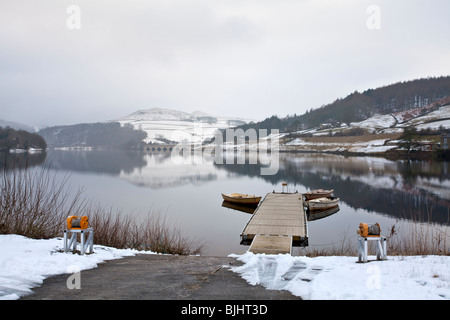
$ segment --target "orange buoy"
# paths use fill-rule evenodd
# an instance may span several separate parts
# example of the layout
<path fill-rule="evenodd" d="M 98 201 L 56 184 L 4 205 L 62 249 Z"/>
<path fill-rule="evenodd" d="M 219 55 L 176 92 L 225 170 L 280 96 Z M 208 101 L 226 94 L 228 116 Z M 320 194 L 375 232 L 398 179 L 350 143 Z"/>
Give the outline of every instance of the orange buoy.
<path fill-rule="evenodd" d="M 79 216 L 81 217 L 75 216 L 69 216 L 67 219 L 67 228 L 70 229 L 84 229 L 88 228 L 88 217 L 86 216 Z"/>

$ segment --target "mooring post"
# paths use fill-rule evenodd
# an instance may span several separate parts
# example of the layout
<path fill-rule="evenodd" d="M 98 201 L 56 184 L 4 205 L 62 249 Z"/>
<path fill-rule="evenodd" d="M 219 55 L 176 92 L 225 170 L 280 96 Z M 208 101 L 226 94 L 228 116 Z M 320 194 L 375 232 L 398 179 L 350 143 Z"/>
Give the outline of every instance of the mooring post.
<path fill-rule="evenodd" d="M 361 262 L 366 263 L 368 260 L 368 241 L 377 241 L 376 246 L 376 254 L 377 260 L 386 260 L 387 258 L 386 243 L 386 238 L 384 237 L 376 237 L 370 236 L 368 237 L 358 237 L 358 262 Z"/>
<path fill-rule="evenodd" d="M 77 246 L 77 234 L 80 233 L 80 246 L 81 244 L 80 252 L 83 256 L 89 248 L 89 253 L 93 253 L 93 240 L 94 236 L 92 227 L 88 227 L 88 219 L 86 216 L 80 217 L 72 216 L 67 217 L 67 227 L 64 231 L 64 252 L 68 252 L 72 246 L 72 251 L 76 252 Z M 90 234 L 89 235 L 86 241 L 86 233 Z M 70 240 L 69 239 L 69 233 L 71 233 Z"/>

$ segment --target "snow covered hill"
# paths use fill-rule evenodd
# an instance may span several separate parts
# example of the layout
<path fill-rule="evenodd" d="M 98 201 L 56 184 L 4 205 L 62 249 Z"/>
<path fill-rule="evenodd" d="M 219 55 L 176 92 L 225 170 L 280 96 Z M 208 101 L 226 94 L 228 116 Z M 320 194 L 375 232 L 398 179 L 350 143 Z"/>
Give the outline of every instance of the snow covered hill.
<path fill-rule="evenodd" d="M 413 126 L 420 130 L 429 128 L 433 130 L 438 130 L 441 126 L 445 129 L 450 129 L 450 97 L 442 100 L 442 105 L 431 104 L 427 106 L 389 114 L 375 115 L 365 120 L 358 122 L 353 122 L 347 125 L 343 124 L 339 127 L 333 127 L 325 125 L 311 129 L 299 131 L 298 133 L 310 133 L 314 135 L 328 135 L 331 129 L 332 133 L 339 131 L 344 131 L 350 129 L 359 128 L 364 130 L 368 133 L 399 133 L 403 132 L 403 129 L 409 126 Z"/>
<path fill-rule="evenodd" d="M 371 133 L 392 133 L 403 132 L 403 129 L 409 126 L 413 126 L 417 128 L 417 130 L 428 129 L 437 130 L 441 127 L 445 129 L 450 129 L 450 104 L 434 109 L 425 107 L 413 109 L 392 114 L 380 115 L 374 116 L 366 120 L 359 122 L 350 124 L 350 127 L 355 127 L 362 128 Z"/>
<path fill-rule="evenodd" d="M 123 125 L 130 124 L 135 128 L 147 132 L 147 137 L 144 141 L 147 143 L 155 143 L 157 144 L 175 142 L 187 141 L 191 143 L 200 143 L 206 139 L 212 138 L 216 130 L 230 128 L 250 122 L 252 120 L 235 117 L 219 117 L 211 115 L 198 111 L 192 113 L 188 113 L 176 110 L 159 108 L 151 108 L 137 111 L 129 115 L 122 118 L 113 120 L 119 122 Z"/>
<path fill-rule="evenodd" d="M 433 104 L 400 112 L 374 116 L 365 120 L 348 124 L 342 124 L 338 127 L 334 127 L 330 124 L 315 128 L 300 131 L 290 134 L 290 138 L 285 140 L 282 147 L 285 151 L 332 152 L 367 153 L 373 154 L 378 153 L 384 153 L 398 148 L 398 138 L 405 128 L 412 126 L 419 131 L 424 130 L 428 130 L 441 133 L 450 129 L 450 96 Z M 427 141 L 422 141 L 425 143 L 431 143 Z"/>

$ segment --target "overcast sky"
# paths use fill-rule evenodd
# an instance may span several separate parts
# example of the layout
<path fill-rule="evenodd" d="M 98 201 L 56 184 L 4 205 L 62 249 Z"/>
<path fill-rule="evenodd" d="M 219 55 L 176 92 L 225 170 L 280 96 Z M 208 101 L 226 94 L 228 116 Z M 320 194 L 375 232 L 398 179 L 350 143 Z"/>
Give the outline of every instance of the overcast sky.
<path fill-rule="evenodd" d="M 86 0 L 0 0 L 0 119 L 19 122 L 39 127 L 109 120 L 125 116 L 137 110 L 155 107 L 170 108 L 190 112 L 198 110 L 216 115 L 235 116 L 260 120 L 273 115 L 303 114 L 307 109 L 316 108 L 352 93 L 397 82 L 432 76 L 450 75 L 450 0 L 341 0 L 201 0 L 197 1 L 143 0 L 104 1 Z"/>

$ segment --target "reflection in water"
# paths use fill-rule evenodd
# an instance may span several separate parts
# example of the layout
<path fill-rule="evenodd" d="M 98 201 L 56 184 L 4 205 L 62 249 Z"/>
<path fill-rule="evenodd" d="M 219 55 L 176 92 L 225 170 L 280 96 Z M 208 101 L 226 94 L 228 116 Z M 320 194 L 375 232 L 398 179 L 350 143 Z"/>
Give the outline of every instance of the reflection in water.
<path fill-rule="evenodd" d="M 383 158 L 363 157 L 347 157 L 335 155 L 293 154 L 280 154 L 280 170 L 275 176 L 258 176 L 273 184 L 278 184 L 284 181 L 297 186 L 303 187 L 307 190 L 320 189 L 334 189 L 334 193 L 345 203 L 356 210 L 360 209 L 383 214 L 400 219 L 421 219 L 442 224 L 448 224 L 450 203 L 450 175 L 447 162 L 413 161 L 391 161 Z M 258 175 L 259 170 L 256 165 L 242 164 L 225 165 L 217 165 L 217 168 L 254 177 Z"/>
<path fill-rule="evenodd" d="M 148 165 L 141 153 L 133 152 L 126 152 L 117 150 L 93 151 L 77 151 L 55 150 L 49 152 L 49 155 L 46 161 L 52 168 L 67 171 L 90 173 L 98 173 L 119 176 L 122 172 L 127 173 L 133 172 L 133 170 L 145 167 Z"/>
<path fill-rule="evenodd" d="M 137 186 L 146 187 L 153 189 L 160 189 L 192 184 L 195 185 L 214 180 L 217 178 L 217 171 L 211 166 L 211 162 L 206 161 L 195 161 L 199 164 L 189 165 L 181 165 L 172 159 L 169 153 L 161 153 L 153 154 L 141 152 L 123 151 L 65 151 L 59 150 L 57 151 L 52 151 L 47 160 L 52 168 L 70 171 L 89 173 L 99 173 L 117 176 Z"/>
<path fill-rule="evenodd" d="M 74 173 L 71 179 L 85 187 L 90 197 L 108 206 L 118 207 L 126 212 L 141 212 L 145 215 L 153 206 L 167 212 L 168 219 L 182 225 L 183 229 L 194 237 L 206 241 L 210 251 L 205 253 L 223 255 L 242 252 L 239 236 L 249 219 L 247 208 L 232 208 L 236 214 L 230 214 L 231 208 L 222 202 L 221 193 L 235 192 L 264 195 L 275 190 L 279 191 L 282 182 L 288 182 L 290 192 L 303 192 L 316 189 L 334 189 L 334 195 L 340 198 L 340 211 L 308 214 L 310 245 L 335 243 L 348 229 L 353 235 L 360 222 L 380 222 L 386 232 L 398 220 L 417 221 L 419 213 L 422 220 L 448 226 L 450 202 L 450 173 L 447 162 L 429 161 L 392 161 L 381 158 L 365 157 L 347 157 L 335 155 L 309 154 L 280 154 L 278 174 L 262 176 L 259 164 L 215 164 L 209 159 L 194 159 L 193 163 L 186 164 L 174 162 L 170 155 L 115 151 L 49 151 L 32 158 L 28 155 L 22 155 L 20 162 L 39 165 L 45 164 L 61 171 Z"/>
<path fill-rule="evenodd" d="M 164 154 L 146 154 L 142 155 L 146 162 L 146 166 L 138 168 L 125 172 L 120 172 L 120 178 L 128 181 L 137 186 L 146 187 L 153 189 L 163 189 L 177 187 L 185 185 L 199 185 L 213 181 L 218 179 L 217 169 L 216 171 L 209 161 L 199 161 L 195 164 L 185 165 L 174 160 L 170 155 Z"/>
<path fill-rule="evenodd" d="M 307 220 L 310 221 L 319 220 L 330 216 L 336 213 L 340 210 L 339 206 L 335 206 L 335 207 L 329 209 L 312 211 L 308 210 L 306 212 L 307 216 Z"/>
<path fill-rule="evenodd" d="M 419 215 L 427 221 L 444 224 L 448 223 L 450 203 L 450 173 L 448 162 L 430 161 L 411 161 L 407 160 L 391 161 L 383 158 L 363 157 L 347 157 L 335 155 L 309 154 L 280 154 L 280 165 L 277 175 L 260 175 L 260 165 L 247 163 L 243 164 L 214 164 L 210 159 L 193 159 L 191 164 L 181 164 L 171 158 L 170 154 L 150 154 L 139 152 L 105 151 L 52 151 L 46 160 L 52 167 L 65 170 L 107 174 L 117 176 L 138 186 L 154 189 L 174 188 L 183 185 L 198 185 L 218 180 L 222 177 L 233 175 L 262 179 L 273 185 L 278 185 L 284 181 L 306 191 L 320 188 L 327 189 L 334 189 L 334 193 L 345 203 L 356 210 L 360 209 L 383 214 L 400 219 L 417 219 Z M 45 158 L 45 153 L 34 156 L 22 155 L 21 163 L 41 163 Z"/>
<path fill-rule="evenodd" d="M 244 212 L 249 214 L 253 214 L 256 209 L 257 206 L 244 205 L 240 205 L 228 202 L 229 201 L 223 201 L 222 203 L 222 207 L 223 207 L 234 210 Z"/>
<path fill-rule="evenodd" d="M 65 170 L 107 174 L 119 177 L 137 186 L 158 189 L 172 188 L 184 185 L 199 185 L 232 176 L 244 176 L 261 179 L 273 185 L 278 185 L 282 182 L 286 182 L 304 191 L 318 189 L 334 189 L 334 193 L 344 202 L 355 210 L 361 209 L 386 215 L 399 219 L 418 219 L 418 216 L 426 221 L 444 224 L 448 223 L 450 203 L 450 173 L 448 162 L 432 161 L 413 161 L 405 160 L 393 161 L 382 158 L 364 157 L 347 157 L 336 155 L 310 154 L 280 154 L 280 165 L 277 175 L 260 175 L 260 164 L 217 164 L 205 158 L 195 159 L 189 164 L 181 164 L 171 158 L 170 154 L 150 154 L 139 152 L 105 151 L 52 151 L 46 160 L 52 167 Z M 46 156 L 38 155 L 38 163 L 44 160 Z M 28 158 L 21 161 L 32 161 Z"/>
<path fill-rule="evenodd" d="M 8 169 L 13 168 L 17 168 L 21 169 L 24 168 L 31 167 L 43 164 L 47 156 L 47 152 L 22 152 L 18 153 L 0 152 L 0 163 L 4 166 L 2 167 Z"/>

